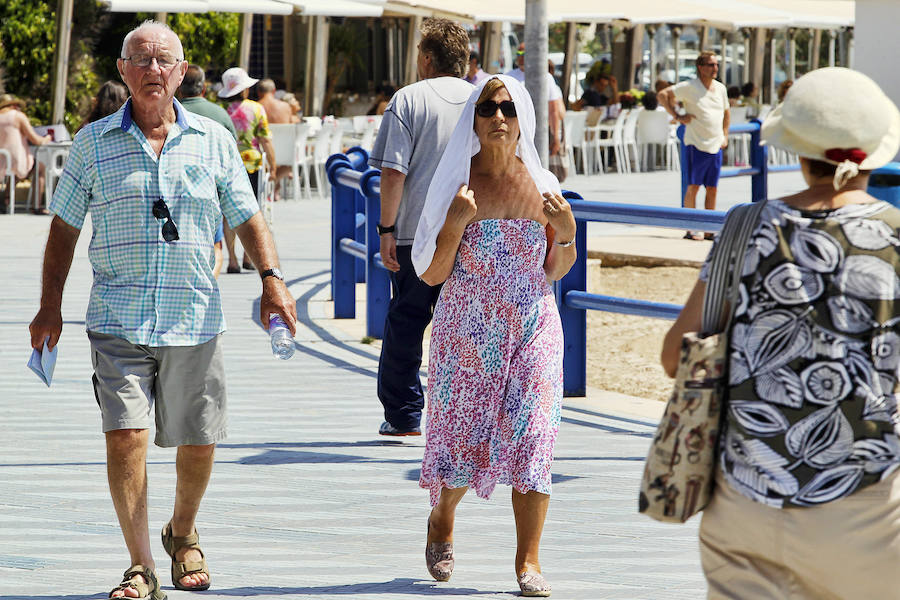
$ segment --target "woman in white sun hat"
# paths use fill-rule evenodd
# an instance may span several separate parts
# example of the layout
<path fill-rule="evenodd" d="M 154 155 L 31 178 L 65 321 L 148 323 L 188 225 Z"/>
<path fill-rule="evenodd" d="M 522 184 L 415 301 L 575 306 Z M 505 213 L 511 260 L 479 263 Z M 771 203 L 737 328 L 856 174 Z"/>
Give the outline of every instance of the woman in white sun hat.
<path fill-rule="evenodd" d="M 219 98 L 235 100 L 227 106 L 227 111 L 236 129 L 238 147 L 254 192 L 258 196 L 259 185 L 258 176 L 262 160 L 262 152 L 265 152 L 269 168 L 269 177 L 274 180 L 276 169 L 276 159 L 265 108 L 257 102 L 248 99 L 249 91 L 259 80 L 250 77 L 243 68 L 233 67 L 225 71 L 222 76 L 222 88 L 218 93 Z M 234 250 L 235 233 L 226 226 L 225 237 L 229 255 L 228 273 L 239 273 L 241 268 Z M 242 266 L 246 269 L 254 269 L 253 265 L 245 253 Z"/>
<path fill-rule="evenodd" d="M 807 189 L 791 196 L 769 200 L 750 239 L 730 337 L 729 381 L 721 434 L 716 486 L 700 526 L 700 547 L 709 598 L 750 599 L 770 598 L 821 599 L 900 598 L 900 422 L 897 411 L 900 341 L 898 306 L 900 295 L 900 210 L 865 193 L 870 171 L 891 161 L 900 146 L 900 112 L 874 81 L 856 71 L 826 67 L 797 79 L 784 101 L 762 125 L 763 142 L 798 154 Z M 682 334 L 700 329 L 701 306 L 708 270 L 707 262 L 679 318 L 666 337 L 661 362 L 671 377 L 675 371 Z"/>

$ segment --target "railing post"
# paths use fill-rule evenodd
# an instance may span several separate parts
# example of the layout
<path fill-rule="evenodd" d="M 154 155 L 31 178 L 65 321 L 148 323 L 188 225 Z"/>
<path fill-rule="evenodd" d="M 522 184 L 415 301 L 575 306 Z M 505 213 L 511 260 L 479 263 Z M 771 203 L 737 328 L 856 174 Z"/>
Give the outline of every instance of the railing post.
<path fill-rule="evenodd" d="M 563 379 L 564 396 L 586 396 L 586 310 L 568 307 L 566 303 L 566 294 L 570 291 L 583 291 L 587 289 L 587 231 L 586 222 L 579 219 L 576 223 L 576 262 L 566 275 L 554 284 L 557 304 L 561 320 L 564 338 Z M 563 194 L 565 198 L 579 200 L 583 199 L 579 194 L 567 191 Z"/>
<path fill-rule="evenodd" d="M 331 248 L 331 292 L 334 303 L 334 318 L 355 318 L 355 258 L 341 251 L 339 244 L 342 238 L 352 238 L 356 227 L 355 216 L 357 191 L 338 183 L 338 176 L 343 169 L 352 169 L 352 164 L 344 157 L 335 155 L 330 158 L 327 167 L 327 175 L 332 187 L 332 225 Z"/>
<path fill-rule="evenodd" d="M 380 186 L 380 170 L 371 168 L 364 172 L 360 180 L 360 188 L 366 201 L 366 220 L 365 225 L 367 256 L 366 265 L 366 335 L 378 339 L 382 339 L 391 294 L 390 273 L 380 265 L 380 238 L 376 229 L 376 225 L 380 216 L 380 194 L 376 192 L 375 188 Z"/>
<path fill-rule="evenodd" d="M 355 215 L 354 213 L 355 224 L 354 239 L 358 242 L 364 245 L 366 244 L 366 231 L 367 227 L 366 210 L 366 198 L 364 194 L 358 191 L 355 195 Z M 359 260 L 355 260 L 356 283 L 366 283 L 366 264 Z"/>
<path fill-rule="evenodd" d="M 354 169 L 360 172 L 364 172 L 368 167 L 368 162 L 369 154 L 365 149 L 359 146 L 353 146 L 346 151 L 345 155 Z"/>
<path fill-rule="evenodd" d="M 684 137 L 686 129 L 684 124 L 678 126 L 676 133 L 679 143 L 680 168 L 681 180 L 681 191 L 680 206 L 684 207 L 684 200 L 687 192 L 688 182 L 688 168 L 686 147 L 684 143 Z"/>
<path fill-rule="evenodd" d="M 751 198 L 753 202 L 763 201 L 767 196 L 768 156 L 768 147 L 760 144 L 760 139 L 761 123 L 758 119 L 754 119 L 752 123 L 756 124 L 756 128 L 751 134 L 751 139 L 750 143 L 751 147 L 750 159 L 751 167 L 758 170 L 758 173 L 751 176 Z"/>

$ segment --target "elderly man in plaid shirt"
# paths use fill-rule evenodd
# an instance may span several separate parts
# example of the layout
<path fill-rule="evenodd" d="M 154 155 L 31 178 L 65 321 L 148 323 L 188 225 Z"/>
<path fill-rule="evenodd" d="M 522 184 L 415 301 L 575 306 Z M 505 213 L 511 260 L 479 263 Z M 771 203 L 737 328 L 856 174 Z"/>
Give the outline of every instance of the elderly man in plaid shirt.
<path fill-rule="evenodd" d="M 90 211 L 94 230 L 88 254 L 95 274 L 85 323 L 92 351 L 94 389 L 106 438 L 108 479 L 111 494 L 132 564 L 110 596 L 163 600 L 152 557 L 147 517 L 146 455 L 153 408 L 156 426 L 155 444 L 176 449 L 177 484 L 173 516 L 162 532 L 163 546 L 171 557 L 173 585 L 180 590 L 207 590 L 211 580 L 194 522 L 211 473 L 215 444 L 226 435 L 225 388 L 221 335 L 226 327 L 214 273 L 213 235 L 223 215 L 236 230 L 263 279 L 259 318 L 267 325 L 269 313 L 279 313 L 294 332 L 297 309 L 278 269 L 278 258 L 231 134 L 214 121 L 188 112 L 173 97 L 188 67 L 179 38 L 163 24 L 147 21 L 126 36 L 117 66 L 132 96 L 119 111 L 82 129 L 76 137 L 50 207 L 54 216 L 45 252 L 40 309 L 30 326 L 33 348 L 53 347 L 60 337 L 62 292 L 85 215 Z"/>

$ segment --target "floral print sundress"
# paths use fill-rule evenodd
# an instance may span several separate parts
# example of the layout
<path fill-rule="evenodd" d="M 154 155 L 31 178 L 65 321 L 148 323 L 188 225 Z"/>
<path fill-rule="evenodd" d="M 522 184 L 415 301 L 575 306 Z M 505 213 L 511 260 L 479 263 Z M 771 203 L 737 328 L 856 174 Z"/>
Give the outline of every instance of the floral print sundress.
<path fill-rule="evenodd" d="M 434 312 L 428 368 L 428 406 L 425 450 L 419 485 L 430 490 L 431 505 L 437 504 L 442 488 L 471 487 L 479 497 L 489 498 L 497 482 L 512 486 L 520 492 L 551 493 L 551 462 L 559 425 L 563 386 L 562 371 L 563 349 L 562 329 L 554 295 L 543 270 L 547 241 L 544 227 L 532 219 L 488 219 L 469 223 L 463 235 L 452 272 L 443 287 Z"/>

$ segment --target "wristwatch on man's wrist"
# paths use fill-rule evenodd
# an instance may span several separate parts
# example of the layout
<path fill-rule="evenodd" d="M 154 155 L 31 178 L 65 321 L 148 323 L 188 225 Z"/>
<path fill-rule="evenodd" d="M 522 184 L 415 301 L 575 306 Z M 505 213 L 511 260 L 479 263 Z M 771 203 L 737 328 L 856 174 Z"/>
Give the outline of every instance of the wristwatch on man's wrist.
<path fill-rule="evenodd" d="M 393 233 L 395 230 L 395 225 L 388 226 L 384 226 L 379 223 L 376 224 L 376 229 L 379 236 L 384 235 L 388 233 Z"/>
<path fill-rule="evenodd" d="M 272 268 L 262 271 L 260 275 L 263 280 L 267 277 L 271 276 L 276 278 L 284 282 L 284 277 L 282 272 L 277 268 Z"/>

